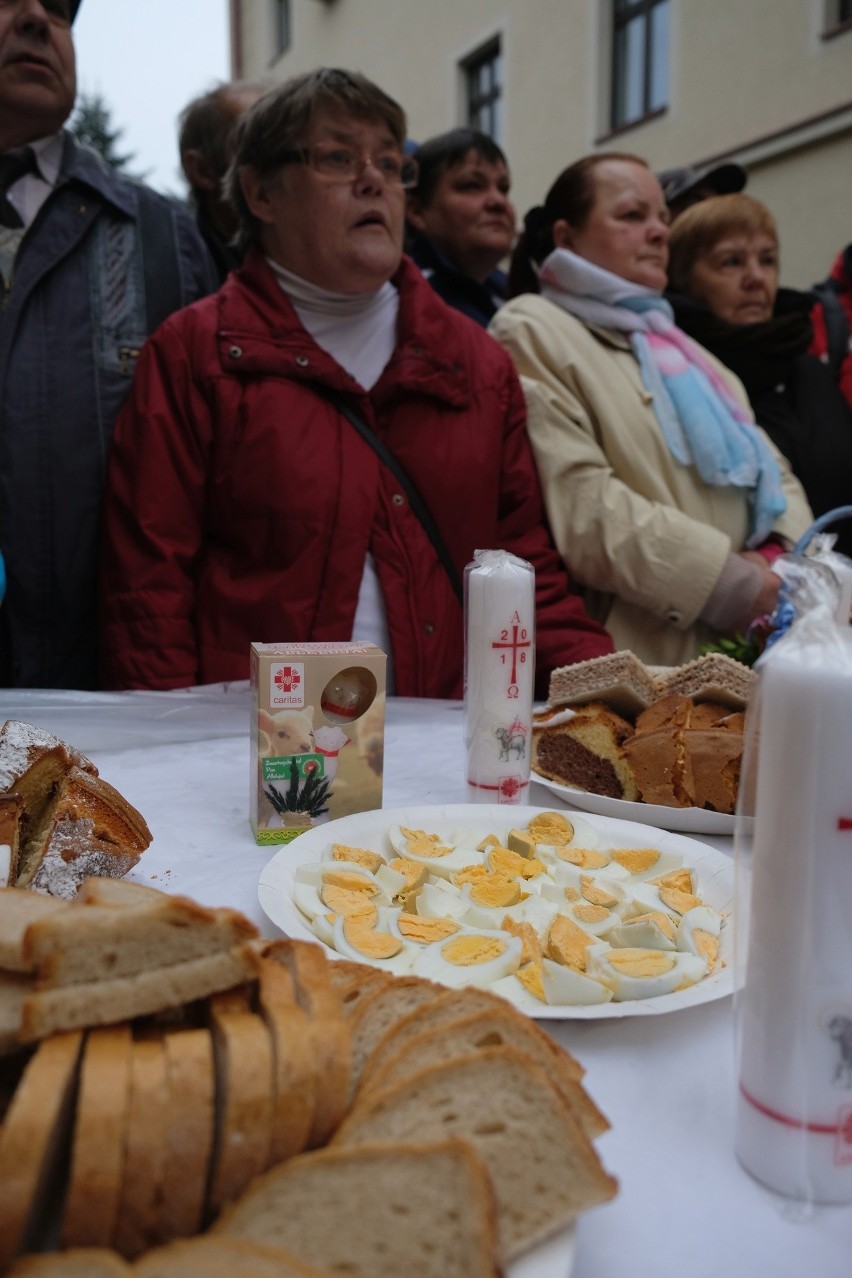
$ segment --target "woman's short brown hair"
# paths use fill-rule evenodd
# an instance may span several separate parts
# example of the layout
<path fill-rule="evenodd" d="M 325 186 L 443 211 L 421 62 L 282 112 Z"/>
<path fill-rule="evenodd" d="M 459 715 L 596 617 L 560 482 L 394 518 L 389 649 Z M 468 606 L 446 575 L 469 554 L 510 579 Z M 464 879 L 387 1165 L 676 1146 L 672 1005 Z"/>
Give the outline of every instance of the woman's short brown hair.
<path fill-rule="evenodd" d="M 678 216 L 671 229 L 669 243 L 669 287 L 673 292 L 689 293 L 692 269 L 699 257 L 713 249 L 716 244 L 727 235 L 738 233 L 767 235 L 778 246 L 777 224 L 768 209 L 762 202 L 748 195 L 738 193 L 710 197 L 690 207 Z"/>
<path fill-rule="evenodd" d="M 235 208 L 238 219 L 237 246 L 244 250 L 258 239 L 258 224 L 245 199 L 240 181 L 240 168 L 250 166 L 262 177 L 271 175 L 281 166 L 281 155 L 302 145 L 312 117 L 318 110 L 326 109 L 359 119 L 385 123 L 401 150 L 405 142 L 407 123 L 403 108 L 386 93 L 360 73 L 336 68 L 321 68 L 292 78 L 264 94 L 238 121 L 234 141 L 234 158 L 224 181 L 225 194 Z"/>

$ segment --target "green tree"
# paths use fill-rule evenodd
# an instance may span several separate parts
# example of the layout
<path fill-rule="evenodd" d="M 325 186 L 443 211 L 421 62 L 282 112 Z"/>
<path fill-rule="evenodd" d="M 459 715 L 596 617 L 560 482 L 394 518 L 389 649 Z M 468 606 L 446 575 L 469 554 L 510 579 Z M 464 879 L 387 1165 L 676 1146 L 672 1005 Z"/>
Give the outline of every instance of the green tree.
<path fill-rule="evenodd" d="M 68 126 L 71 132 L 83 143 L 99 151 L 106 161 L 116 169 L 130 176 L 142 177 L 145 175 L 129 173 L 127 167 L 135 158 L 135 153 L 120 154 L 116 148 L 125 130 L 112 127 L 110 109 L 100 93 L 81 94 Z"/>

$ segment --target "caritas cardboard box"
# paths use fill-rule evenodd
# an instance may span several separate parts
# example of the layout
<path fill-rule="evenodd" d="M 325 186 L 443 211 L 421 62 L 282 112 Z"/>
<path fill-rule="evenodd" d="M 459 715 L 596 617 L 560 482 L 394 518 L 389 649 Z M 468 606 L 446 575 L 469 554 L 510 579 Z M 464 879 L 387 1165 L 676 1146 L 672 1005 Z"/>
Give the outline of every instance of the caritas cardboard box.
<path fill-rule="evenodd" d="M 345 643 L 283 644 L 253 643 L 249 654 L 252 695 L 250 821 L 258 844 L 285 843 L 318 824 L 357 812 L 381 808 L 386 684 L 386 655 L 373 644 Z"/>

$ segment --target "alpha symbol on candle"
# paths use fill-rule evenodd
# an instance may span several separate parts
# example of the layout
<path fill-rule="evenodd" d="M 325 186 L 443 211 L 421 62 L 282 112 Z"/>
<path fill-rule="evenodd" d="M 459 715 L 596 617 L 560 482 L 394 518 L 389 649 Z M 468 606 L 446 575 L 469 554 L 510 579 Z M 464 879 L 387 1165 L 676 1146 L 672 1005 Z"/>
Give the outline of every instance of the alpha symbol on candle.
<path fill-rule="evenodd" d="M 492 649 L 497 650 L 503 649 L 511 652 L 511 673 L 509 682 L 510 688 L 509 695 L 517 696 L 517 665 L 525 663 L 527 656 L 526 650 L 531 646 L 526 628 L 521 625 L 519 615 L 516 611 L 512 617 L 510 628 L 501 629 L 499 640 L 492 643 Z M 506 652 L 502 652 L 500 657 L 505 664 L 506 658 Z M 510 691 L 515 686 L 515 692 Z"/>

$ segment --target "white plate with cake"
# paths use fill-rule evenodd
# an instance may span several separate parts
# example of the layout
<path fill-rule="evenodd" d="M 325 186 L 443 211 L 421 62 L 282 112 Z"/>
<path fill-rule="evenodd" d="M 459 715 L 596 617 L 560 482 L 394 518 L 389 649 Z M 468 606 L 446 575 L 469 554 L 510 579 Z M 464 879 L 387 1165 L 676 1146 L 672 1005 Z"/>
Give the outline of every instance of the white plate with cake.
<path fill-rule="evenodd" d="M 552 672 L 548 703 L 534 715 L 531 760 L 533 777 L 566 802 L 585 811 L 683 832 L 732 836 L 745 737 L 746 707 L 757 677 L 752 670 L 722 655 L 707 656 L 671 671 L 651 670 L 630 652 L 620 652 Z"/>
<path fill-rule="evenodd" d="M 571 807 L 602 816 L 639 823 L 677 832 L 718 836 L 733 836 L 736 819 L 734 815 L 691 806 L 678 808 L 616 798 L 594 793 L 554 781 L 533 771 L 530 779 L 546 788 Z"/>
<path fill-rule="evenodd" d="M 733 991 L 732 956 L 733 859 L 698 841 L 643 824 L 529 807 L 450 805 L 359 813 L 312 829 L 279 851 L 265 867 L 257 887 L 260 904 L 270 919 L 288 935 L 320 941 L 334 955 L 396 973 L 421 975 L 451 987 L 472 984 L 493 990 L 536 1019 L 588 1019 L 660 1014 L 724 997 Z"/>

